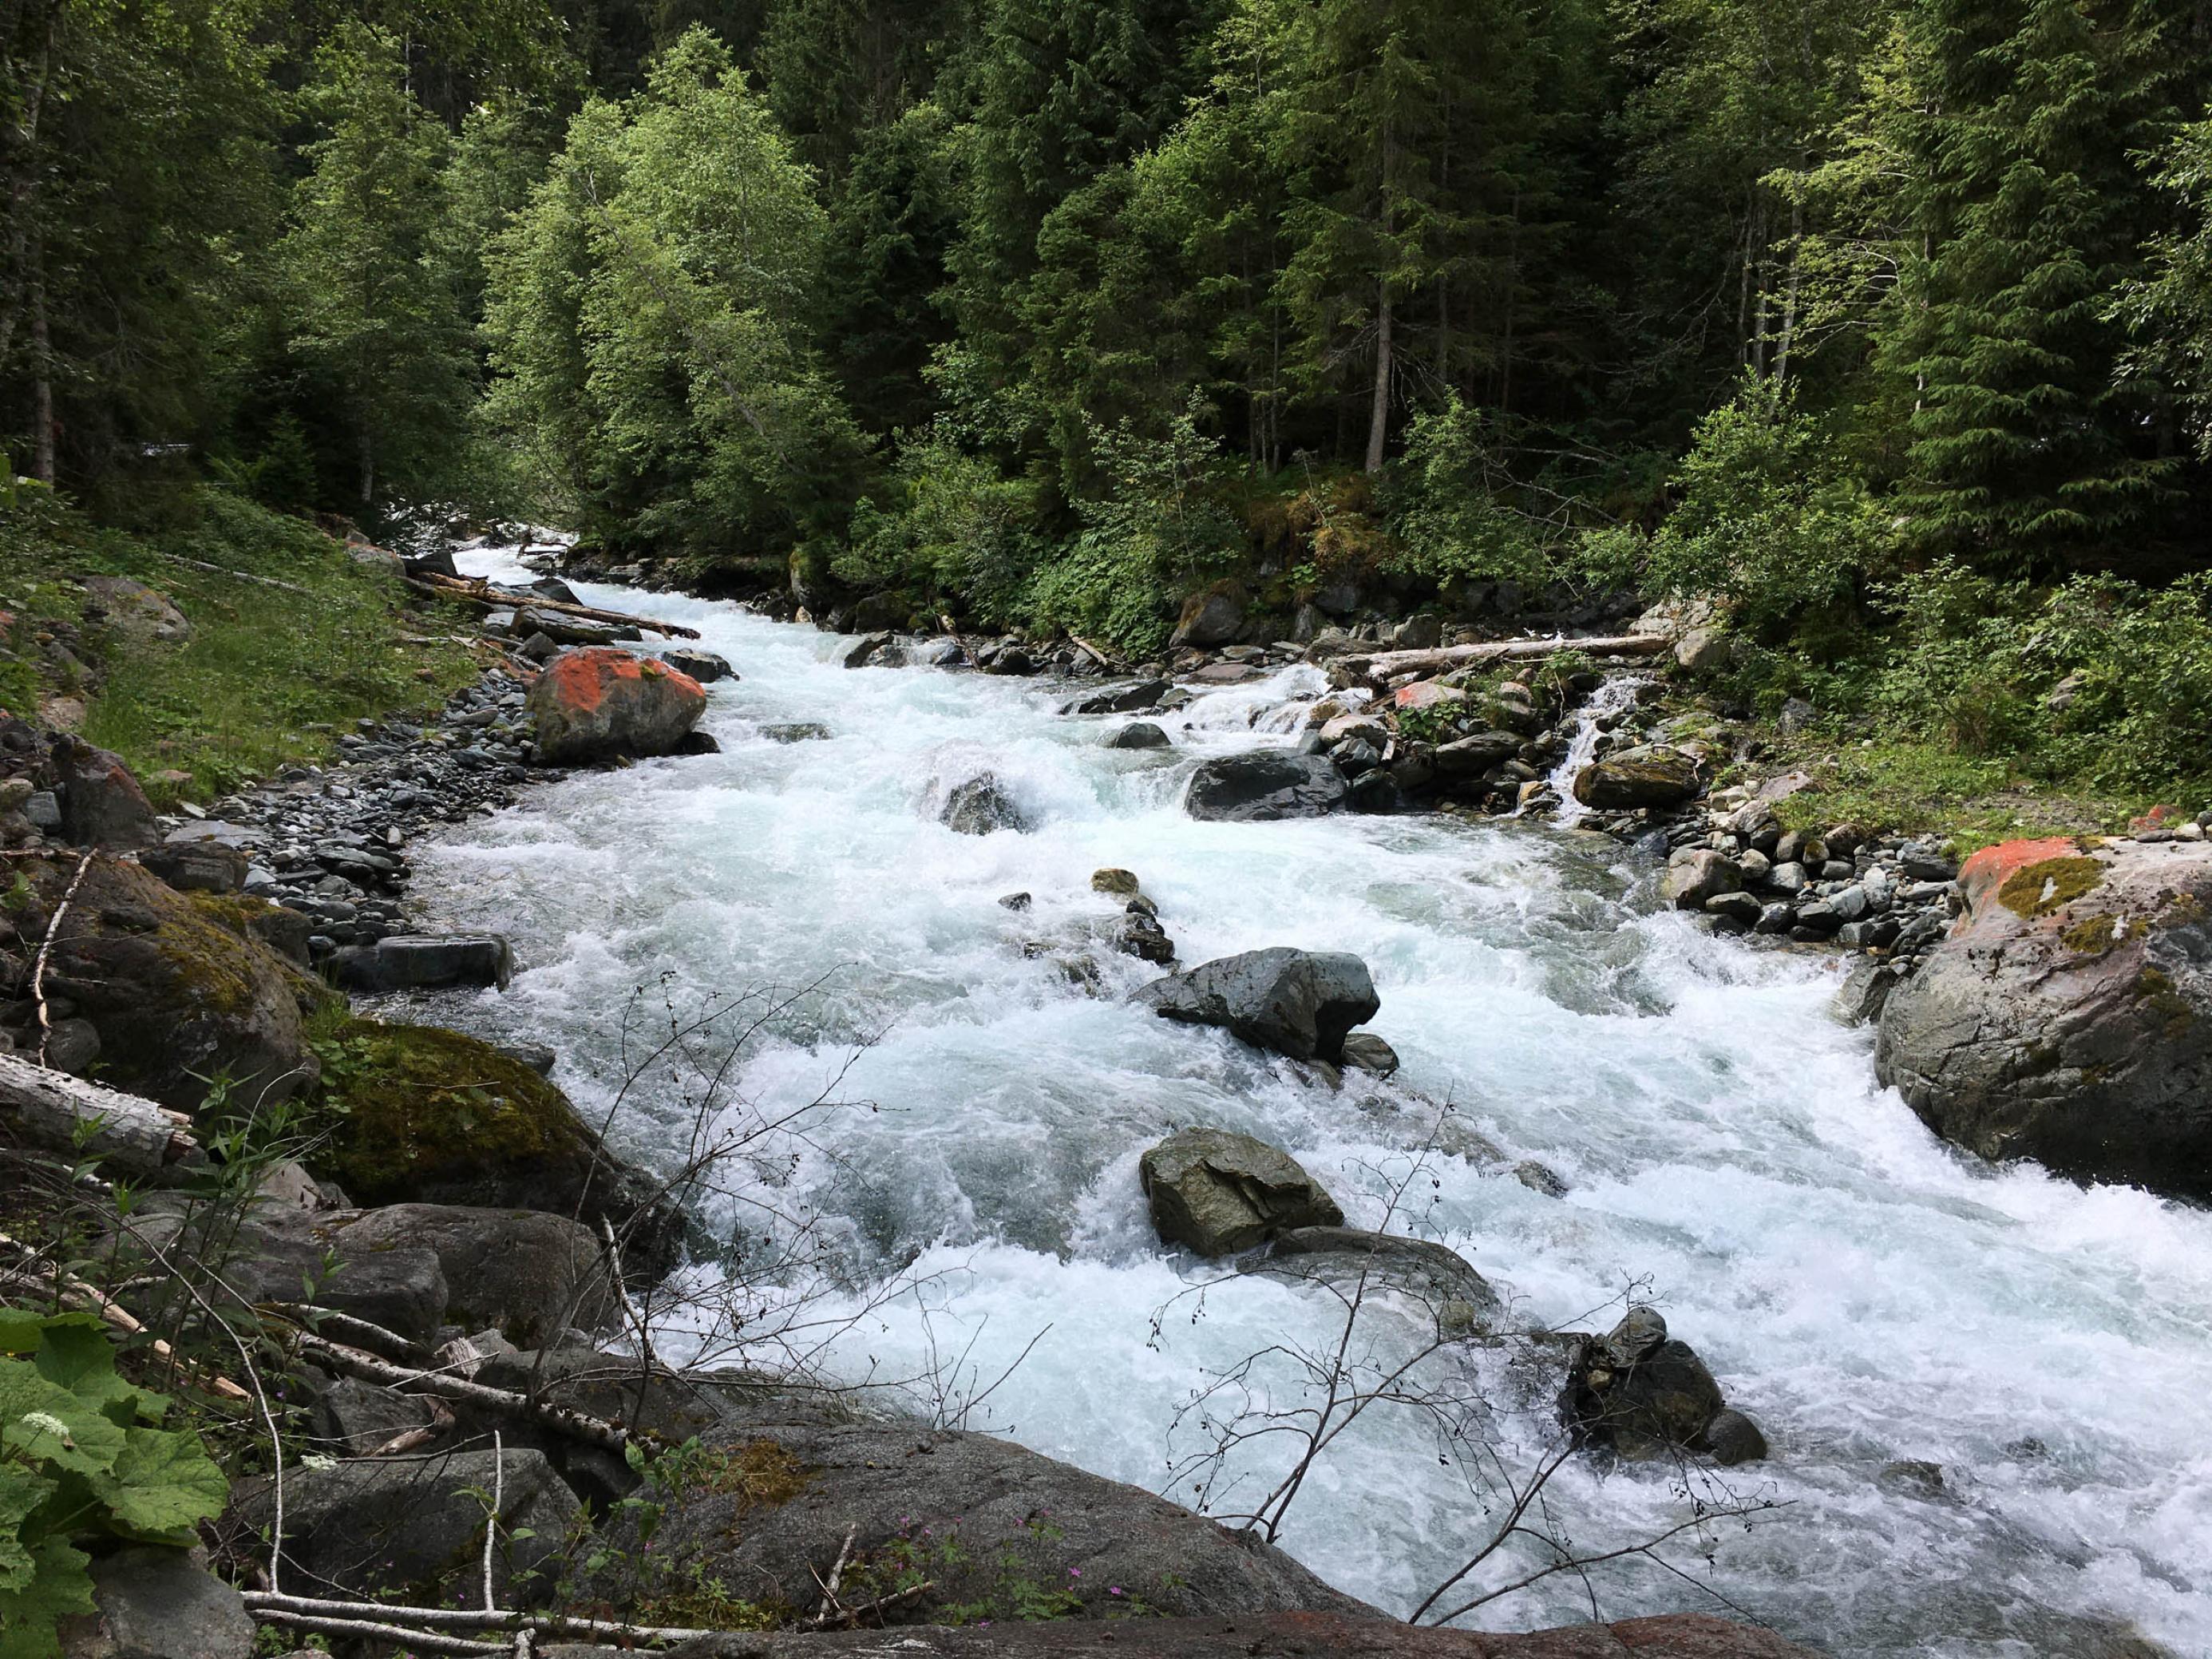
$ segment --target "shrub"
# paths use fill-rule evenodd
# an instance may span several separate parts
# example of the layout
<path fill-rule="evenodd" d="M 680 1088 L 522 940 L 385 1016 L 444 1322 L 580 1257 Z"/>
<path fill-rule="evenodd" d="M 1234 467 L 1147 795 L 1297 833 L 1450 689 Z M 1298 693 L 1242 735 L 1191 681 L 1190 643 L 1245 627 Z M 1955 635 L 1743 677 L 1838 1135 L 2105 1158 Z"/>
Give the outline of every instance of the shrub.
<path fill-rule="evenodd" d="M 97 1317 L 79 1314 L 40 1316 L 0 1308 L 0 1620 L 9 1659 L 40 1659 L 60 1651 L 55 1626 L 65 1615 L 94 1610 L 85 1545 L 105 1538 L 189 1547 L 198 1522 L 219 1513 L 227 1498 L 227 1481 L 191 1432 L 161 1429 L 167 1402 L 117 1376 L 112 1349 Z"/>
<path fill-rule="evenodd" d="M 1510 580 L 1533 584 L 1549 580 L 1553 569 L 1553 544 L 1564 526 L 1545 521 L 1518 506 L 1493 421 L 1452 396 L 1443 409 L 1418 414 L 1407 431 L 1405 452 L 1394 466 L 1386 500 L 1386 522 L 1395 546 L 1384 562 L 1395 571 L 1442 581 Z"/>

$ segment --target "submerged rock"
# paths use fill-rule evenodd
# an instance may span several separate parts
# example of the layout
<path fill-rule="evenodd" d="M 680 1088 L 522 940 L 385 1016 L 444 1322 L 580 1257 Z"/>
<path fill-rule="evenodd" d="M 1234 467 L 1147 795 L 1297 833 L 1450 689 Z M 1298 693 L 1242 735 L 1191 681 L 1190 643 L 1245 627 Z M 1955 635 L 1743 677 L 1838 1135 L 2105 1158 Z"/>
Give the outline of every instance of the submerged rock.
<path fill-rule="evenodd" d="M 814 722 L 793 722 L 767 725 L 760 727 L 760 736 L 770 741 L 786 744 L 810 741 L 826 740 L 833 735 L 827 726 Z"/>
<path fill-rule="evenodd" d="M 1161 1018 L 1224 1027 L 1246 1042 L 1299 1060 L 1340 1060 L 1346 1033 L 1379 1012 L 1380 1001 L 1365 963 L 1351 954 L 1273 947 L 1209 962 L 1138 988 L 1131 1000 L 1152 1006 Z"/>
<path fill-rule="evenodd" d="M 1060 713 L 1067 714 L 1109 714 L 1129 713 L 1154 708 L 1172 688 L 1170 681 L 1156 678 L 1110 687 L 1075 698 L 1062 707 Z"/>
<path fill-rule="evenodd" d="M 1559 1401 L 1562 1419 L 1578 1443 L 1605 1446 L 1627 1458 L 1640 1460 L 1662 1456 L 1672 1451 L 1714 1449 L 1731 1463 L 1765 1454 L 1765 1440 L 1747 1418 L 1725 1409 L 1722 1391 L 1691 1346 L 1669 1337 L 1664 1319 L 1655 1309 L 1635 1305 L 1606 1336 L 1579 1338 Z M 1718 1421 L 1722 1448 L 1709 1448 L 1708 1432 Z"/>
<path fill-rule="evenodd" d="M 1243 755 L 1218 757 L 1203 762 L 1191 779 L 1185 799 L 1185 811 L 1194 819 L 1232 822 L 1267 821 L 1326 814 L 1345 805 L 1347 783 L 1332 762 L 1323 756 L 1302 755 L 1284 750 L 1263 750 Z"/>
<path fill-rule="evenodd" d="M 1964 918 L 1888 995 L 1881 1010 L 1876 1071 L 1943 1138 L 1989 1158 L 2031 1158 L 2074 1178 L 2138 1183 L 2163 1194 L 2212 1200 L 2212 1098 L 2203 1081 L 2212 1068 L 2212 842 L 2117 843 L 2088 850 L 2057 838 L 2005 843 L 1978 852 L 1960 873 Z"/>
<path fill-rule="evenodd" d="M 1221 1129 L 1196 1127 L 1182 1130 L 1144 1153 L 1138 1171 L 1156 1230 L 1167 1243 L 1182 1244 L 1203 1256 L 1218 1257 L 1248 1250 L 1289 1228 L 1340 1225 L 1344 1217 L 1333 1198 L 1290 1155 L 1250 1136 Z"/>
<path fill-rule="evenodd" d="M 1281 1231 L 1242 1265 L 1247 1270 L 1284 1279 L 1325 1284 L 1347 1295 L 1360 1287 L 1397 1291 L 1427 1304 L 1444 1324 L 1462 1328 L 1490 1322 L 1502 1306 L 1494 1290 L 1474 1266 L 1445 1245 L 1431 1241 L 1332 1224 L 1316 1224 Z"/>
<path fill-rule="evenodd" d="M 702 684 L 738 678 L 727 659 L 718 653 L 694 647 L 672 647 L 662 652 L 661 659 L 679 672 Z"/>
<path fill-rule="evenodd" d="M 1156 723 L 1136 720 L 1109 734 L 1103 741 L 1103 746 L 1110 749 L 1126 750 L 1155 750 L 1172 748 L 1172 742 L 1166 732 Z"/>

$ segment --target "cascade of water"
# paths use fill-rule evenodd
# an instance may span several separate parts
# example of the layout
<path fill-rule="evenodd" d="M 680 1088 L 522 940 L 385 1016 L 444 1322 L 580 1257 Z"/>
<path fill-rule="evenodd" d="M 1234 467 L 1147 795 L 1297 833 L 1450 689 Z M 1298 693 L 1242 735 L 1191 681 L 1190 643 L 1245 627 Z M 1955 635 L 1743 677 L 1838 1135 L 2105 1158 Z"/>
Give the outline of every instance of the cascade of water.
<path fill-rule="evenodd" d="M 823 1360 L 848 1375 L 925 1370 L 950 1348 L 989 1378 L 1050 1328 L 991 1400 L 999 1431 L 1109 1476 L 1158 1486 L 1171 1425 L 1194 1389 L 1246 1354 L 1327 1329 L 1325 1298 L 1249 1278 L 1216 1285 L 1200 1322 L 1152 1316 L 1206 1273 L 1158 1245 L 1134 1176 L 1139 1153 L 1176 1125 L 1213 1122 L 1285 1146 L 1370 1225 L 1412 1154 L 1372 1085 L 1330 1091 L 1217 1033 L 1158 1021 L 1120 998 L 1154 970 L 1109 952 L 1086 988 L 1060 965 L 1112 908 L 1088 884 L 1100 865 L 1135 870 L 1188 963 L 1278 943 L 1355 951 L 1372 966 L 1404 1085 L 1454 1103 L 1474 1128 L 1565 1177 L 1563 1200 L 1449 1157 L 1417 1222 L 1491 1276 L 1528 1326 L 1573 1329 L 1639 1275 L 1777 1449 L 1739 1484 L 1786 1503 L 1773 1523 L 1724 1541 L 1710 1581 L 1735 1603 L 1796 1638 L 1850 1655 L 2007 1656 L 2090 1650 L 2068 1618 L 2118 1616 L 2182 1652 L 2212 1652 L 2212 1463 L 2201 1407 L 2212 1386 L 2212 1214 L 1957 1156 L 1872 1079 L 1869 1039 L 1824 1017 L 1833 975 L 1817 958 L 1754 951 L 1643 905 L 1610 845 L 1530 823 L 1413 816 L 1236 824 L 1194 822 L 1176 804 L 1197 758 L 1290 739 L 1318 684 L 1304 668 L 1211 694 L 1161 720 L 1174 750 L 1107 750 L 1104 721 L 1057 717 L 1068 688 L 936 671 L 836 667 L 830 638 L 710 602 L 578 583 L 582 597 L 693 624 L 744 677 L 714 686 L 706 723 L 723 752 L 568 777 L 418 853 L 417 902 L 434 924 L 509 933 L 523 968 L 508 994 L 447 999 L 437 1016 L 561 1051 L 558 1080 L 596 1121 L 624 1082 L 623 1011 L 632 988 L 671 973 L 678 995 L 827 981 L 741 1057 L 736 1083 L 769 1110 L 809 1101 L 851 1062 L 812 1143 L 729 1200 L 744 1218 L 809 1209 L 859 1268 L 933 1272 L 935 1301 L 885 1306 Z M 1284 1541 L 1334 1583 L 1405 1611 L 1487 1523 L 1421 1423 L 1378 1416 L 1318 1474 Z M 1574 1462 L 1548 1498 L 1583 1546 L 1655 1529 L 1679 1511 L 1668 1472 Z M 945 784 L 987 769 L 1023 806 L 1034 831 L 960 836 L 931 816 Z M 1607 1615 L 1709 1604 L 1686 1582 L 1630 1560 L 1597 1579 Z M 1588 1617 L 1582 1586 L 1565 1577 L 1480 1612 L 1482 1624 L 1524 1626 Z M 684 1131 L 683 1103 L 647 1092 L 616 1118 L 616 1138 L 648 1159 Z M 1634 694 L 1615 680 L 1586 709 L 1561 794 L 1603 714 Z M 1528 1443 L 1550 1419 L 1499 1396 L 1500 1431 Z M 793 720 L 827 726 L 826 741 L 770 742 L 762 728 Z M 1942 1464 L 1942 1489 L 1894 1472 L 1899 1459 Z M 524 574 L 489 550 L 462 560 L 474 572 Z"/>
<path fill-rule="evenodd" d="M 1591 763 L 1607 720 L 1632 707 L 1642 687 L 1649 683 L 1640 677 L 1624 675 L 1606 679 L 1578 710 L 1577 729 L 1565 754 L 1547 778 L 1547 788 L 1559 799 L 1553 821 L 1562 828 L 1572 828 L 1588 816 L 1589 810 L 1574 798 L 1573 781 Z"/>

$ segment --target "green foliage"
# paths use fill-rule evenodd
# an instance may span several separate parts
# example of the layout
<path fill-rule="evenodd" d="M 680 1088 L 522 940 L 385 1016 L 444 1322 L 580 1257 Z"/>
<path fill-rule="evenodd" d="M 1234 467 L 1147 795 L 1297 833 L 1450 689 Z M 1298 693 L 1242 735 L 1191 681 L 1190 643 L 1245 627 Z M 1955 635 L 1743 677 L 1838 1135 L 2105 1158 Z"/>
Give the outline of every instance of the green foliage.
<path fill-rule="evenodd" d="M 1548 579 L 1553 569 L 1553 546 L 1559 528 L 1532 514 L 1511 500 L 1513 490 L 1493 423 L 1454 395 L 1442 409 L 1417 415 L 1407 432 L 1404 454 L 1394 468 L 1388 524 L 1397 548 L 1388 562 L 1393 568 L 1439 580 L 1476 581 L 1507 579 L 1532 584 Z"/>
<path fill-rule="evenodd" d="M 1746 373 L 1733 400 L 1705 417 L 1674 479 L 1680 502 L 1645 546 L 1643 585 L 1651 592 L 1684 597 L 1709 596 L 1724 601 L 1751 631 L 1790 622 L 1808 610 L 1848 602 L 1858 581 L 1880 565 L 1886 555 L 1883 517 L 1859 478 L 1838 465 L 1832 436 L 1821 422 L 1799 410 L 1791 388 L 1778 380 Z"/>
<path fill-rule="evenodd" d="M 577 116 L 549 176 L 501 239 L 492 259 L 487 319 L 497 374 L 489 406 L 493 422 L 526 447 L 545 482 L 581 514 L 582 528 L 605 542 L 696 553 L 790 549 L 837 529 L 864 462 L 864 446 L 816 359 L 808 322 L 827 224 L 808 176 L 724 47 L 694 29 L 657 61 L 644 93 L 619 105 L 595 100 Z"/>
<path fill-rule="evenodd" d="M 1018 620 L 1030 580 L 1042 555 L 1036 487 L 1027 481 L 1005 478 L 993 461 L 965 453 L 942 425 L 903 446 L 894 473 L 895 507 L 884 511 L 865 498 L 854 508 L 851 543 L 832 565 L 841 580 L 878 587 L 918 587 L 931 604 L 963 607 L 984 623 L 1005 627 Z"/>
<path fill-rule="evenodd" d="M 186 1547 L 195 1541 L 195 1524 L 220 1512 L 228 1483 L 190 1431 L 161 1428 L 168 1402 L 129 1383 L 116 1374 L 113 1351 L 98 1317 L 82 1314 L 36 1316 L 0 1308 L 0 1623 L 8 1659 L 39 1659 L 61 1651 L 54 1628 L 60 1616 L 94 1610 L 85 1544 L 105 1539 Z"/>
<path fill-rule="evenodd" d="M 1194 393 L 1187 409 L 1171 420 L 1164 436 L 1147 438 L 1127 422 L 1114 430 L 1094 429 L 1091 436 L 1109 492 L 1103 498 L 1077 504 L 1084 527 L 1063 556 L 1038 570 L 1029 604 L 1037 623 L 1099 636 L 1136 655 L 1156 652 L 1166 642 L 1175 599 L 1232 563 L 1242 551 L 1243 532 L 1222 501 L 1218 443 L 1198 430 L 1203 406 Z"/>

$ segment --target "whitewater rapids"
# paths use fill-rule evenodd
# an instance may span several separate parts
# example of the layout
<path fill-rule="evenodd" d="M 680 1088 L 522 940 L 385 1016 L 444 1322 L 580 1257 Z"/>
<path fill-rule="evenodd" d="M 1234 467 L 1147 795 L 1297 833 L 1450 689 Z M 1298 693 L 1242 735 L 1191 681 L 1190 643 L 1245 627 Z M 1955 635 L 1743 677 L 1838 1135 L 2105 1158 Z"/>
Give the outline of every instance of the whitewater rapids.
<path fill-rule="evenodd" d="M 850 1375 L 912 1373 L 965 1352 L 963 1376 L 988 1382 L 1036 1341 L 975 1420 L 1045 1453 L 1157 1490 L 1167 1476 L 1170 1424 L 1209 1371 L 1328 1317 L 1318 1297 L 1255 1279 L 1220 1287 L 1153 1329 L 1154 1313 L 1206 1272 L 1161 1249 L 1146 1221 L 1135 1159 L 1173 1126 L 1218 1123 L 1283 1145 L 1369 1224 L 1408 1162 L 1407 1133 L 1216 1033 L 1161 1022 L 1118 998 L 1153 970 L 1109 956 L 1102 995 L 1085 995 L 1055 961 L 1075 929 L 1109 913 L 1088 881 L 1101 865 L 1136 871 L 1187 963 L 1272 944 L 1355 951 L 1371 965 L 1404 1085 L 1454 1106 L 1515 1159 L 1539 1159 L 1568 1183 L 1564 1199 L 1444 1158 L 1414 1220 L 1475 1263 L 1529 1326 L 1576 1326 L 1639 1283 L 1774 1443 L 1771 1461 L 1730 1473 L 1736 1491 L 1780 1505 L 1680 1577 L 1638 1561 L 1547 1581 L 1468 1621 L 1502 1628 L 1717 1605 L 1700 1585 L 1797 1640 L 1838 1655 L 2087 1655 L 2127 1628 L 2181 1654 L 2212 1653 L 2212 1215 L 2119 1188 L 2081 1189 L 2027 1167 L 1995 1170 L 1945 1148 L 1872 1076 L 1870 1036 L 1832 1023 L 1833 960 L 1717 939 L 1652 901 L 1652 877 L 1609 839 L 1528 823 L 1407 817 L 1229 825 L 1190 821 L 1177 799 L 1197 757 L 1291 740 L 1292 706 L 1322 688 L 1311 669 L 1219 692 L 1168 720 L 1170 754 L 1103 749 L 1107 721 L 1056 716 L 1068 687 L 917 668 L 841 670 L 832 637 L 716 603 L 580 584 L 585 599 L 692 624 L 744 677 L 714 687 L 704 725 L 723 752 L 564 779 L 415 852 L 422 922 L 508 933 L 522 969 L 506 994 L 437 999 L 434 1017 L 559 1050 L 557 1079 L 591 1115 L 622 1083 L 622 1012 L 635 987 L 666 981 L 678 1000 L 766 986 L 823 985 L 745 1051 L 734 1083 L 767 1110 L 809 1101 L 849 1064 L 830 1114 L 777 1200 L 817 1207 L 851 1260 L 935 1273 L 932 1291 L 873 1312 L 830 1355 Z M 1405 1612 L 1488 1530 L 1464 1480 L 1419 1424 L 1380 1414 L 1310 1482 L 1282 1541 L 1334 1584 Z M 1670 1473 L 1574 1462 L 1550 1489 L 1555 1519 L 1585 1549 L 1657 1530 L 1683 1513 Z M 1033 834 L 954 835 L 935 818 L 945 791 L 990 769 L 1038 823 Z M 617 1119 L 616 1139 L 649 1164 L 684 1132 L 674 1103 L 645 1097 Z M 1532 1448 L 1547 1428 L 1540 1409 L 1500 1406 L 1504 1443 Z M 830 728 L 827 741 L 775 743 L 762 727 L 806 720 Z M 507 554 L 463 556 L 471 574 L 526 578 Z M 1941 1491 L 1891 1465 L 1941 1464 Z"/>

